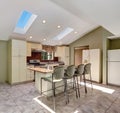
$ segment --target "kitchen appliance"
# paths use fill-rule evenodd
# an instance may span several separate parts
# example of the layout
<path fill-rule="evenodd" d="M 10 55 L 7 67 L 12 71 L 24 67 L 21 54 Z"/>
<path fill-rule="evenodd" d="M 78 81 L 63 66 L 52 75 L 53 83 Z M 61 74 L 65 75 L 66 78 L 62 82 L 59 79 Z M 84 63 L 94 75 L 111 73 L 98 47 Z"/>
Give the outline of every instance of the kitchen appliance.
<path fill-rule="evenodd" d="M 29 64 L 38 65 L 40 65 L 40 60 L 35 59 L 33 60 L 29 60 Z"/>
<path fill-rule="evenodd" d="M 111 84 L 120 86 L 120 49 L 116 49 L 118 50 L 108 50 L 108 83 Z"/>

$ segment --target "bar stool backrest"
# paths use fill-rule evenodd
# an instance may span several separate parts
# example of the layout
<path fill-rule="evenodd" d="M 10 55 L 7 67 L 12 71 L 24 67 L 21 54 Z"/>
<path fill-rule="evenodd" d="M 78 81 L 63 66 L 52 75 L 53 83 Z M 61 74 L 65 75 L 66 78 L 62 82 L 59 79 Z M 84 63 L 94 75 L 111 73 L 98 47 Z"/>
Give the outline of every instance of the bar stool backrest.
<path fill-rule="evenodd" d="M 66 74 L 70 77 L 72 77 L 74 75 L 75 71 L 75 66 L 73 65 L 71 65 L 67 67 Z"/>
<path fill-rule="evenodd" d="M 91 74 L 91 63 L 89 63 L 85 65 L 84 70 L 84 74 Z"/>
<path fill-rule="evenodd" d="M 62 79 L 64 76 L 64 67 L 60 66 L 61 67 L 57 66 L 59 67 L 55 67 L 54 71 L 52 75 L 53 75 L 53 79 Z"/>
<path fill-rule="evenodd" d="M 79 66 L 78 64 L 77 72 L 78 74 L 83 75 L 84 73 L 84 64 L 80 64 Z"/>

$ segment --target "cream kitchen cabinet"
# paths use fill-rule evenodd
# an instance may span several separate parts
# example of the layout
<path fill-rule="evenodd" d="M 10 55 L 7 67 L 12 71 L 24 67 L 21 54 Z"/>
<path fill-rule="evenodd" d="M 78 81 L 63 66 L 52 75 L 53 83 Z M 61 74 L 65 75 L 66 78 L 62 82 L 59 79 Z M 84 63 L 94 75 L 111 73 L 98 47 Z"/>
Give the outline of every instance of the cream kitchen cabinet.
<path fill-rule="evenodd" d="M 90 63 L 91 63 L 91 72 L 92 80 L 97 82 L 101 82 L 101 72 L 100 74 L 101 70 L 101 65 L 100 67 L 101 63 L 101 59 L 100 55 L 101 57 L 100 49 L 90 49 L 88 50 L 83 50 L 82 55 L 82 62 L 83 64 Z M 90 76 L 88 75 L 85 77 L 88 79 L 90 79 Z"/>
<path fill-rule="evenodd" d="M 29 69 L 27 69 L 27 75 L 26 73 L 27 81 L 33 81 L 34 79 L 34 71 Z M 28 65 L 27 67 L 29 68 L 33 68 L 35 66 L 33 65 Z"/>
<path fill-rule="evenodd" d="M 9 56 L 7 57 L 9 57 L 8 60 L 9 63 L 8 68 L 8 73 L 9 71 L 8 76 L 8 81 L 11 85 L 12 84 L 18 83 L 26 81 L 26 41 L 13 39 L 11 40 L 9 40 L 8 47 Z"/>
<path fill-rule="evenodd" d="M 57 57 L 59 57 L 59 61 L 62 61 L 66 64 L 64 65 L 69 65 L 69 47 L 67 46 L 58 46 L 56 50 L 55 55 Z"/>
<path fill-rule="evenodd" d="M 31 56 L 31 43 L 26 42 L 28 43 L 26 44 L 27 46 L 27 56 Z"/>
<path fill-rule="evenodd" d="M 32 49 L 41 50 L 42 50 L 42 45 L 39 43 L 27 42 L 26 46 L 27 44 L 27 56 L 31 56 Z"/>

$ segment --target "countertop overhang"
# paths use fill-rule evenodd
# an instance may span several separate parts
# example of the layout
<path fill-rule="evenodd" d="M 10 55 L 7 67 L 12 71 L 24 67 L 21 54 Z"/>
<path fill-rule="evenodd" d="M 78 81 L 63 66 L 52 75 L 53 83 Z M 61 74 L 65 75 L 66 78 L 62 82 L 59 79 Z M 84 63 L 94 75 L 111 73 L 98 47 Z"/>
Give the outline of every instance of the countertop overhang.
<path fill-rule="evenodd" d="M 27 67 L 27 69 L 32 70 L 37 72 L 46 73 L 52 73 L 54 71 L 49 69 L 37 67 Z"/>

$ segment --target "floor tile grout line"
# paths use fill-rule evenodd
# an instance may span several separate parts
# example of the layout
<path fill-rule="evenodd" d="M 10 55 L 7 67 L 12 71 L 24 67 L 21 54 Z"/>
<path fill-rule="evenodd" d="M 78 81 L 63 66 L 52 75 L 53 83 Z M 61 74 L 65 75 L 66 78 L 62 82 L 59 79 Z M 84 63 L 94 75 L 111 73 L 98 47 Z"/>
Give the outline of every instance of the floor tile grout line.
<path fill-rule="evenodd" d="M 107 112 L 112 106 L 119 97 L 120 95 L 120 93 L 113 101 L 109 107 L 105 110 L 105 113 L 107 113 Z"/>

